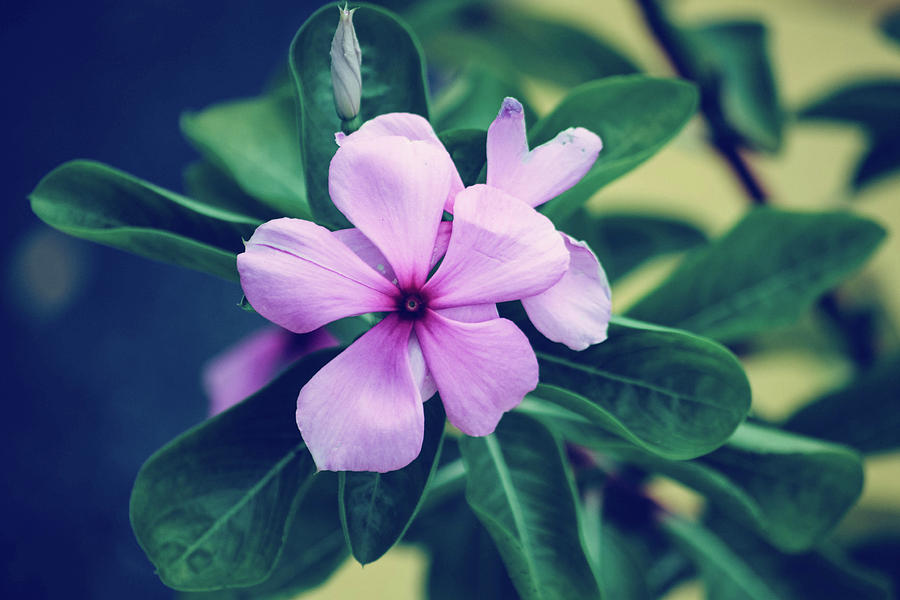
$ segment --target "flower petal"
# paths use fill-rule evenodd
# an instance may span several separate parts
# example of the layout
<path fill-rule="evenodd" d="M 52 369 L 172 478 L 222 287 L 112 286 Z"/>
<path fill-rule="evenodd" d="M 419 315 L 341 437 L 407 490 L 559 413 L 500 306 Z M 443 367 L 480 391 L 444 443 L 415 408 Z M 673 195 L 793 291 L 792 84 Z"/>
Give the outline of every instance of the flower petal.
<path fill-rule="evenodd" d="M 335 206 L 381 251 L 393 268 L 402 289 L 418 288 L 425 282 L 453 172 L 455 168 L 447 153 L 427 142 L 413 141 L 394 136 L 360 141 L 340 147 L 331 162 L 329 174 L 329 191 Z"/>
<path fill-rule="evenodd" d="M 498 318 L 499 315 L 496 304 L 480 304 L 441 309 L 434 311 L 449 319 L 457 321 L 474 323 L 492 320 Z"/>
<path fill-rule="evenodd" d="M 342 317 L 396 309 L 397 288 L 367 265 L 325 228 L 310 222 L 297 219 L 282 218 L 265 223 L 258 228 L 246 245 L 246 250 L 237 257 L 237 265 L 244 294 L 255 310 L 269 320 L 295 333 L 306 333 Z"/>
<path fill-rule="evenodd" d="M 308 334 L 297 335 L 279 327 L 267 327 L 254 332 L 212 359 L 204 366 L 202 374 L 203 386 L 210 400 L 209 411 L 210 416 L 220 413 L 260 390 L 284 367 L 294 360 L 317 350 L 338 345 L 338 341 L 323 327 Z"/>
<path fill-rule="evenodd" d="M 608 280 L 598 260 L 586 243 L 577 241 L 565 234 L 561 234 L 570 253 L 570 267 L 560 281 L 541 294 L 523 299 L 522 303 L 532 323 L 544 336 L 553 341 L 563 343 L 571 349 L 578 351 L 605 340 L 611 312 L 611 294 Z"/>
<path fill-rule="evenodd" d="M 503 413 L 517 406 L 526 394 L 534 389 L 538 382 L 538 362 L 525 335 L 510 321 L 500 318 L 478 323 L 465 323 L 449 319 L 429 310 L 426 317 L 416 322 L 415 330 L 422 348 L 427 366 L 436 383 L 450 422 L 468 435 L 481 436 L 492 433 Z"/>
<path fill-rule="evenodd" d="M 347 136 L 341 132 L 335 133 L 335 141 L 340 146 L 358 141 L 375 139 L 387 136 L 400 136 L 413 141 L 424 141 L 434 145 L 450 157 L 445 148 L 428 121 L 419 115 L 408 113 L 387 113 L 376 117 L 363 124 L 360 129 Z M 455 167 L 452 173 L 451 189 L 445 202 L 445 210 L 452 213 L 453 199 L 456 194 L 465 187 Z"/>
<path fill-rule="evenodd" d="M 421 397 L 423 402 L 429 400 L 437 391 L 436 385 L 431 375 L 427 369 L 419 342 L 415 333 L 413 332 L 410 337 L 409 348 L 409 358 L 414 380 L 419 388 Z"/>
<path fill-rule="evenodd" d="M 422 290 L 430 308 L 446 308 L 476 304 L 486 304 L 518 299 L 535 295 L 547 289 L 561 278 L 568 266 L 569 256 L 562 239 L 548 219 L 512 196 L 485 185 L 476 185 L 466 189 L 457 196 L 452 232 L 447 252 L 437 271 Z"/>
<path fill-rule="evenodd" d="M 497 117 L 489 128 L 487 140 L 487 184 L 501 189 L 533 206 L 537 206 L 555 197 L 574 186 L 590 170 L 602 148 L 602 142 L 597 135 L 582 127 L 570 128 L 562 131 L 553 139 L 528 152 L 524 115 L 521 104 L 513 98 L 506 98 Z"/>
<path fill-rule="evenodd" d="M 380 273 L 387 279 L 396 285 L 397 281 L 396 276 L 391 265 L 377 247 L 357 228 L 347 228 L 332 232 L 334 236 L 351 250 L 368 265 Z"/>
<path fill-rule="evenodd" d="M 412 322 L 391 314 L 362 336 L 318 372 L 300 391 L 297 407 L 297 424 L 319 470 L 386 472 L 402 468 L 417 457 L 421 449 L 424 431 L 424 416 L 419 389 L 413 379 L 408 350 Z"/>

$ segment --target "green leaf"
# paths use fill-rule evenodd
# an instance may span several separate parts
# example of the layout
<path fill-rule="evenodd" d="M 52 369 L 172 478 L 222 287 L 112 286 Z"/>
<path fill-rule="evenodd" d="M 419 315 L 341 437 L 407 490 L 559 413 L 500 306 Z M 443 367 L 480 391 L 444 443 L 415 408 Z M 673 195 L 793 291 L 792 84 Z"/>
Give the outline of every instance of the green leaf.
<path fill-rule="evenodd" d="M 873 221 L 845 213 L 798 213 L 769 209 L 758 209 L 749 214 L 721 239 L 690 254 L 667 280 L 628 311 L 629 316 L 687 330 L 724 341 L 732 341 L 772 327 L 789 324 L 797 319 L 817 297 L 838 283 L 864 262 L 884 237 L 885 231 Z"/>
<path fill-rule="evenodd" d="M 262 203 L 242 190 L 231 177 L 210 162 L 200 160 L 188 165 L 183 174 L 185 186 L 190 197 L 194 198 L 199 202 L 228 211 L 246 215 L 262 221 L 266 221 L 283 216 Z"/>
<path fill-rule="evenodd" d="M 690 31 L 700 56 L 714 75 L 724 115 L 729 125 L 735 130 L 753 147 L 770 152 L 778 150 L 781 144 L 782 135 L 783 115 L 778 98 L 776 84 L 767 50 L 767 31 L 761 23 L 749 21 L 734 21 L 717 23 Z"/>
<path fill-rule="evenodd" d="M 900 141 L 898 137 L 900 130 L 886 133 L 877 133 L 871 141 L 870 146 L 857 165 L 852 182 L 854 188 L 860 189 L 879 180 L 883 177 L 891 174 L 900 169 Z"/>
<path fill-rule="evenodd" d="M 471 129 L 462 129 L 443 132 L 438 136 L 453 160 L 463 182 L 467 186 L 475 184 L 486 163 L 486 138 L 487 134 L 485 130 Z"/>
<path fill-rule="evenodd" d="M 546 80 L 565 87 L 569 87 L 610 75 L 627 74 L 639 71 L 634 63 L 618 50 L 596 36 L 562 23 L 529 16 L 508 5 L 496 6 L 481 2 L 464 2 L 460 3 L 429 3 L 410 14 L 410 21 L 425 44 L 429 59 L 447 65 L 458 66 L 476 63 L 486 65 L 509 80 L 524 75 Z"/>
<path fill-rule="evenodd" d="M 840 390 L 829 394 L 801 408 L 784 425 L 784 429 L 848 445 L 864 453 L 873 453 L 900 449 L 900 413 L 897 409 L 897 392 L 900 388 L 900 355 L 894 355 L 862 375 Z"/>
<path fill-rule="evenodd" d="M 387 473 L 363 472 L 341 472 L 339 479 L 340 516 L 348 546 L 356 560 L 363 565 L 375 561 L 387 552 L 403 535 L 421 505 L 424 491 L 436 468 L 442 442 L 445 422 L 445 414 L 440 400 L 435 398 L 425 404 L 425 431 L 422 449 L 418 457 L 407 467 Z"/>
<path fill-rule="evenodd" d="M 281 215 L 306 219 L 310 218 L 297 133 L 295 102 L 290 88 L 280 88 L 267 95 L 216 104 L 199 112 L 182 114 L 180 123 L 183 134 L 211 161 L 231 176 L 246 193 L 261 200 Z"/>
<path fill-rule="evenodd" d="M 684 332 L 661 328 L 624 319 L 613 319 L 608 340 L 581 352 L 571 351 L 558 344 L 535 340 L 542 383 L 531 396 L 547 405 L 577 417 L 567 419 L 570 423 L 582 420 L 587 436 L 579 436 L 578 443 L 592 443 L 586 437 L 597 439 L 591 430 L 598 430 L 603 442 L 615 441 L 607 432 L 658 455 L 673 459 L 687 459 L 705 454 L 722 445 L 744 419 L 750 407 L 751 392 L 746 376 L 735 356 L 718 343 Z M 522 408 L 532 412 L 531 402 Z"/>
<path fill-rule="evenodd" d="M 466 500 L 493 538 L 522 599 L 597 599 L 600 593 L 595 575 L 588 562 L 580 532 L 572 482 L 558 441 L 538 422 L 519 414 L 512 413 L 504 416 L 494 434 L 478 438 L 466 437 L 461 440 L 461 450 L 468 472 Z"/>
<path fill-rule="evenodd" d="M 744 422 L 723 447 L 693 461 L 668 461 L 634 450 L 616 449 L 611 452 L 624 460 L 675 479 L 700 492 L 720 511 L 753 527 L 773 544 L 784 551 L 795 552 L 809 548 L 823 538 L 858 499 L 862 489 L 863 473 L 860 457 L 848 448 Z"/>
<path fill-rule="evenodd" d="M 600 188 L 634 168 L 654 154 L 678 133 L 696 111 L 698 98 L 695 85 L 682 81 L 652 78 L 640 75 L 610 77 L 585 84 L 573 89 L 550 114 L 540 120 L 529 132 L 529 146 L 534 147 L 552 139 L 557 133 L 569 127 L 582 126 L 601 136 L 604 147 L 591 170 L 577 185 L 542 207 L 542 211 L 556 223 L 561 224 L 588 200 Z"/>
<path fill-rule="evenodd" d="M 242 238 L 248 238 L 261 222 L 250 217 L 209 206 L 166 190 L 100 163 L 79 160 L 66 163 L 55 169 L 43 178 L 29 196 L 34 213 L 49 225 L 69 235 L 103 244 L 149 258 L 209 273 L 225 279 L 237 281 L 236 254 L 243 251 Z"/>
<path fill-rule="evenodd" d="M 706 243 L 707 239 L 704 233 L 692 224 L 668 217 L 633 214 L 609 214 L 595 215 L 584 209 L 580 209 L 563 225 L 562 230 L 575 238 L 586 241 L 597 255 L 610 281 L 616 281 L 647 261 L 660 255 L 687 250 Z"/>
<path fill-rule="evenodd" d="M 785 554 L 772 547 L 735 521 L 719 513 L 715 513 L 707 518 L 707 526 L 719 539 L 729 547 L 733 556 L 737 556 L 773 593 L 765 598 L 776 600 L 803 600 L 823 598 L 844 598 L 858 600 L 887 600 L 892 597 L 887 582 L 852 563 L 833 546 L 823 545 L 818 551 L 801 554 Z M 710 597 L 723 598 L 742 598 L 735 582 L 723 577 L 714 580 L 715 586 L 710 589 Z"/>
<path fill-rule="evenodd" d="M 897 117 L 900 106 L 900 79 L 873 79 L 854 82 L 828 94 L 801 110 L 799 116 L 806 119 L 820 119 L 854 123 L 862 126 L 871 132 L 896 131 L 900 128 Z"/>
<path fill-rule="evenodd" d="M 198 591 L 250 586 L 265 581 L 276 564 L 296 506 L 310 486 L 317 471 L 295 425 L 296 395 L 303 384 L 337 353 L 326 351 L 307 356 L 268 386 L 226 412 L 189 430 L 152 455 L 139 471 L 131 497 L 130 516 L 135 535 L 165 584 L 179 590 Z"/>
<path fill-rule="evenodd" d="M 337 148 L 333 137 L 341 128 L 341 122 L 335 111 L 330 72 L 329 47 L 338 22 L 336 6 L 330 3 L 315 12 L 298 31 L 291 45 L 289 59 L 291 72 L 300 106 L 300 142 L 308 199 L 313 216 L 322 224 L 333 228 L 348 227 L 350 222 L 333 206 L 328 193 L 328 175 L 329 163 Z M 360 119 L 365 121 L 383 113 L 406 112 L 428 116 L 423 57 L 418 44 L 408 27 L 387 10 L 368 4 L 361 4 L 354 16 L 354 24 L 362 54 L 362 92 Z"/>
<path fill-rule="evenodd" d="M 451 129 L 486 129 L 497 116 L 503 99 L 509 95 L 518 99 L 524 104 L 526 124 L 530 126 L 536 119 L 534 111 L 525 100 L 525 94 L 519 85 L 500 76 L 480 65 L 472 65 L 442 90 L 433 103 L 433 123 L 435 130 L 440 131 Z"/>
<path fill-rule="evenodd" d="M 895 9 L 885 14 L 879 24 L 882 31 L 888 38 L 897 43 L 900 43 L 900 10 Z"/>
<path fill-rule="evenodd" d="M 661 520 L 663 529 L 667 532 L 675 543 L 680 545 L 688 555 L 692 557 L 700 570 L 710 598 L 727 598 L 731 600 L 776 600 L 779 596 L 744 561 L 741 556 L 732 551 L 725 543 L 701 525 L 684 520 L 673 515 L 668 515 Z"/>
<path fill-rule="evenodd" d="M 181 595 L 182 600 L 288 600 L 323 583 L 347 557 L 347 551 L 336 507 L 337 501 L 337 473 L 319 472 L 298 507 L 287 530 L 283 548 L 270 575 L 261 583 L 247 588 L 233 588 L 211 592 L 189 592 Z"/>

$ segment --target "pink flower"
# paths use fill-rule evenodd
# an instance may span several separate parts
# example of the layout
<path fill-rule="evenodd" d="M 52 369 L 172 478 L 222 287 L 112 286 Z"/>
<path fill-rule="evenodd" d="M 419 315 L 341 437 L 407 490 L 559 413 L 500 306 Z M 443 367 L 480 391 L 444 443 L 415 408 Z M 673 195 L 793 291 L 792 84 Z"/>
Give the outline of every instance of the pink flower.
<path fill-rule="evenodd" d="M 514 98 L 506 98 L 488 131 L 487 144 L 487 185 L 501 190 L 533 207 L 537 207 L 574 186 L 590 170 L 602 148 L 602 142 L 597 135 L 581 127 L 569 128 L 561 132 L 553 139 L 529 151 L 522 105 Z M 560 232 L 571 258 L 569 268 L 563 278 L 549 289 L 521 301 L 534 326 L 550 340 L 562 343 L 574 350 L 583 350 L 606 339 L 611 309 L 611 295 L 608 280 L 596 256 L 586 244 Z M 428 121 L 419 116 L 405 113 L 393 113 L 379 116 L 367 122 L 356 132 L 348 136 L 338 132 L 336 139 L 339 145 L 364 139 L 372 140 L 387 136 L 402 136 L 408 139 L 424 141 L 447 153 Z M 444 209 L 452 213 L 454 194 L 463 188 L 463 183 L 456 174 Z"/>
<path fill-rule="evenodd" d="M 209 399 L 209 415 L 213 416 L 224 411 L 258 391 L 273 379 L 281 370 L 300 357 L 318 350 L 338 345 L 338 340 L 325 329 L 318 329 L 305 335 L 297 335 L 279 327 L 267 327 L 251 334 L 213 358 L 204 366 L 202 378 L 204 389 Z"/>
<path fill-rule="evenodd" d="M 507 193 L 481 184 L 464 190 L 449 155 L 440 145 L 393 135 L 366 139 L 364 134 L 339 148 L 330 165 L 329 190 L 334 204 L 356 228 L 335 233 L 308 221 L 284 218 L 259 226 L 237 261 L 244 294 L 258 313 L 292 331 L 303 334 L 342 317 L 377 312 L 389 314 L 315 375 L 299 392 L 296 422 L 319 469 L 387 472 L 404 467 L 420 453 L 423 434 L 423 401 L 438 390 L 450 422 L 469 435 L 491 434 L 503 413 L 515 407 L 538 382 L 538 364 L 526 337 L 513 323 L 497 316 L 495 303 L 538 295 L 557 282 L 568 268 L 569 253 L 550 221 Z M 454 219 L 449 239 L 441 222 L 444 206 L 453 203 Z M 434 275 L 428 276 L 446 242 L 446 252 Z"/>

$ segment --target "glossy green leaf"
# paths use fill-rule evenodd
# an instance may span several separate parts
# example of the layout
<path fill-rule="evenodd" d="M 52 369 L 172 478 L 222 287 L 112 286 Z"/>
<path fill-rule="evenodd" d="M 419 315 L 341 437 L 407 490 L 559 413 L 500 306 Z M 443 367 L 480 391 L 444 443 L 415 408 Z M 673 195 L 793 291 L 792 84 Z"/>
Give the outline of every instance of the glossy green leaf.
<path fill-rule="evenodd" d="M 295 102 L 290 88 L 280 88 L 267 95 L 216 104 L 201 111 L 184 113 L 180 122 L 183 135 L 210 160 L 232 177 L 246 193 L 264 202 L 281 215 L 306 219 L 310 217 L 297 132 Z"/>
<path fill-rule="evenodd" d="M 591 170 L 577 185 L 541 207 L 542 211 L 556 223 L 561 224 L 584 204 L 597 190 L 634 168 L 654 154 L 677 134 L 696 111 L 698 98 L 696 88 L 685 81 L 652 78 L 640 75 L 610 77 L 585 84 L 573 89 L 550 114 L 540 120 L 529 132 L 529 146 L 534 147 L 549 140 L 568 127 L 582 126 L 601 136 L 603 149 Z"/>
<path fill-rule="evenodd" d="M 717 85 L 722 109 L 729 126 L 739 133 L 752 147 L 771 152 L 778 150 L 781 145 L 783 118 L 767 47 L 767 31 L 761 23 L 749 21 L 735 21 L 718 23 L 692 30 L 692 35 L 701 59 L 714 74 L 714 80 Z"/>
<path fill-rule="evenodd" d="M 562 230 L 575 238 L 586 241 L 597 255 L 610 281 L 614 282 L 645 262 L 660 255 L 688 250 L 701 245 L 707 241 L 705 234 L 692 224 L 672 218 L 637 214 L 593 214 L 581 208 L 563 224 Z"/>
<path fill-rule="evenodd" d="M 266 221 L 283 216 L 247 193 L 227 174 L 210 162 L 200 160 L 188 165 L 183 174 L 185 186 L 189 196 L 202 203 L 228 211 L 246 215 L 262 221 Z"/>
<path fill-rule="evenodd" d="M 440 482 L 442 470 L 435 477 L 434 485 L 429 485 L 427 500 L 404 538 L 405 542 L 419 545 L 429 557 L 426 588 L 428 600 L 457 600 L 461 598 L 487 598 L 501 600 L 516 600 L 518 596 L 492 539 L 472 511 L 464 497 L 465 472 L 455 438 L 447 437 L 442 451 L 441 468 L 453 473 L 449 479 L 463 484 L 443 486 Z M 438 487 L 444 487 L 436 496 L 434 492 Z"/>
<path fill-rule="evenodd" d="M 279 558 L 291 515 L 314 479 L 316 469 L 295 425 L 296 395 L 303 384 L 337 353 L 327 350 L 306 357 L 258 393 L 229 410 L 189 430 L 152 455 L 139 471 L 131 497 L 130 518 L 136 537 L 165 584 L 177 589 L 198 591 L 259 584 L 268 577 Z"/>
<path fill-rule="evenodd" d="M 817 297 L 838 283 L 864 262 L 884 237 L 885 231 L 873 221 L 846 213 L 798 213 L 769 209 L 759 209 L 750 213 L 727 234 L 715 242 L 690 254 L 666 281 L 630 309 L 627 314 L 632 317 L 675 327 L 729 342 L 769 328 L 793 323 Z"/>
<path fill-rule="evenodd" d="M 432 106 L 434 128 L 438 131 L 453 129 L 486 129 L 496 117 L 504 98 L 510 96 L 517 98 L 524 106 L 526 124 L 530 126 L 537 119 L 534 111 L 527 103 L 525 94 L 519 85 L 500 76 L 480 65 L 473 65 L 465 70 L 436 96 Z"/>
<path fill-rule="evenodd" d="M 588 562 L 580 532 L 572 482 L 568 473 L 559 442 L 538 422 L 519 414 L 512 413 L 504 416 L 494 434 L 479 438 L 465 437 L 459 443 L 467 469 L 466 500 L 495 541 L 517 590 L 523 599 L 563 600 L 596 599 L 600 593 L 596 577 Z"/>
<path fill-rule="evenodd" d="M 675 459 L 688 459 L 708 453 L 724 443 L 744 419 L 750 406 L 751 392 L 746 376 L 737 359 L 719 343 L 684 332 L 661 328 L 624 319 L 616 319 L 610 327 L 608 340 L 581 352 L 571 351 L 560 345 L 535 339 L 542 383 L 532 395 L 551 407 L 582 418 L 587 434 L 593 437 L 591 429 L 600 430 L 599 435 L 609 441 L 609 433 L 660 456 Z"/>
<path fill-rule="evenodd" d="M 364 565 L 380 558 L 400 539 L 414 517 L 421 504 L 425 488 L 436 468 L 444 432 L 445 416 L 441 401 L 437 397 L 425 403 L 425 432 L 421 453 L 411 464 L 399 470 L 386 473 L 364 472 L 340 472 L 340 515 L 347 543 L 355 559 Z"/>
<path fill-rule="evenodd" d="M 842 389 L 824 396 L 800 409 L 783 425 L 785 429 L 807 435 L 845 444 L 865 453 L 872 453 L 900 449 L 900 412 L 897 405 L 897 395 L 900 388 L 900 355 L 894 355 L 865 373 Z"/>
<path fill-rule="evenodd" d="M 272 571 L 264 582 L 250 587 L 225 589 L 212 592 L 193 592 L 181 594 L 182 600 L 287 600 L 321 584 L 337 569 L 348 555 L 337 510 L 337 473 L 321 472 L 316 475 L 312 484 L 304 496 L 292 518 L 285 537 L 284 545 Z"/>
<path fill-rule="evenodd" d="M 673 478 L 702 493 L 713 506 L 730 517 L 741 519 L 782 550 L 794 552 L 809 548 L 823 538 L 853 505 L 861 493 L 863 478 L 862 462 L 857 454 L 848 448 L 744 422 L 723 447 L 693 461 L 668 461 L 633 450 L 612 450 L 613 454 L 629 462 Z"/>
<path fill-rule="evenodd" d="M 831 120 L 858 124 L 873 132 L 890 130 L 897 131 L 900 126 L 897 116 L 900 111 L 900 79 L 873 79 L 857 81 L 846 85 L 815 101 L 800 111 L 800 118 Z"/>
<path fill-rule="evenodd" d="M 338 22 L 337 5 L 329 4 L 316 11 L 298 31 L 291 45 L 289 59 L 291 72 L 300 106 L 300 142 L 308 200 L 312 213 L 319 223 L 332 227 L 346 227 L 350 224 L 331 202 L 328 192 L 328 170 L 330 161 L 337 148 L 334 139 L 335 132 L 341 131 L 341 122 L 335 111 L 330 72 L 329 48 Z M 417 42 L 408 27 L 387 10 L 368 4 L 360 4 L 353 19 L 362 54 L 362 92 L 360 119 L 365 121 L 383 113 L 398 112 L 416 113 L 428 117 L 427 96 L 424 73 L 424 60 Z"/>
<path fill-rule="evenodd" d="M 100 163 L 79 160 L 63 164 L 44 177 L 29 196 L 32 210 L 47 224 L 69 235 L 103 244 L 149 258 L 209 273 L 225 279 L 237 280 L 236 254 L 243 251 L 242 238 L 248 238 L 260 222 L 250 217 L 210 206 L 166 190 Z"/>
<path fill-rule="evenodd" d="M 467 186 L 475 184 L 486 163 L 486 131 L 475 129 L 459 129 L 440 133 L 439 138 L 451 156 L 463 182 Z"/>
<path fill-rule="evenodd" d="M 661 522 L 663 528 L 671 537 L 678 544 L 691 556 L 698 566 L 710 598 L 727 598 L 731 600 L 775 600 L 780 597 L 768 585 L 745 561 L 714 534 L 701 525 L 693 523 L 673 515 L 666 515 Z"/>
<path fill-rule="evenodd" d="M 825 598 L 864 600 L 887 600 L 892 597 L 888 583 L 878 576 L 861 568 L 847 559 L 837 548 L 824 544 L 816 551 L 800 554 L 786 554 L 769 545 L 734 520 L 718 512 L 707 517 L 707 528 L 730 549 L 731 555 L 738 557 L 773 593 L 766 599 L 781 600 L 803 600 Z M 742 598 L 740 590 L 734 581 L 725 577 L 719 577 L 711 580 L 710 597 L 721 598 Z"/>
<path fill-rule="evenodd" d="M 511 6 L 479 2 L 425 3 L 410 13 L 410 20 L 425 45 L 429 59 L 447 66 L 463 66 L 474 63 L 485 65 L 508 78 L 524 75 L 546 80 L 562 86 L 569 87 L 610 75 L 634 73 L 639 69 L 620 51 L 596 36 L 563 23 L 529 16 Z"/>

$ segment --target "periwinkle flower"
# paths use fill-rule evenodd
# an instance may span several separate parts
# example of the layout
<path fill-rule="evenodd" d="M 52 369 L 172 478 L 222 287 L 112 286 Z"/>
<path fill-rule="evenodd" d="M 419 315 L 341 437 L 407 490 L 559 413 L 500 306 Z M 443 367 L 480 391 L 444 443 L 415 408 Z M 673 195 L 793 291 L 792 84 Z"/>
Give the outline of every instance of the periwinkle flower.
<path fill-rule="evenodd" d="M 346 6 L 340 9 L 340 20 L 332 41 L 330 53 L 331 61 L 331 75 L 335 108 L 338 115 L 343 121 L 349 121 L 358 115 L 360 107 L 362 82 L 361 77 L 361 67 L 362 55 L 353 23 L 353 15 L 356 9 L 348 10 Z"/>
<path fill-rule="evenodd" d="M 300 431 L 319 469 L 389 472 L 409 464 L 420 452 L 424 430 L 423 403 L 438 390 L 450 422 L 469 435 L 491 434 L 503 413 L 516 406 L 538 383 L 538 364 L 526 336 L 510 321 L 498 317 L 495 303 L 538 295 L 559 281 L 570 264 L 565 244 L 549 220 L 518 199 L 498 189 L 480 184 L 464 190 L 450 157 L 440 144 L 392 135 L 367 139 L 365 135 L 344 139 L 330 165 L 329 190 L 334 204 L 356 228 L 335 233 L 311 222 L 287 218 L 270 221 L 257 228 L 237 262 L 244 294 L 258 313 L 289 330 L 302 334 L 344 317 L 383 311 L 388 315 L 324 367 L 299 392 L 296 417 Z M 448 202 L 455 209 L 452 231 L 441 217 Z"/>
<path fill-rule="evenodd" d="M 522 105 L 513 98 L 506 98 L 502 103 L 499 113 L 489 128 L 487 138 L 487 185 L 505 192 L 532 207 L 536 207 L 554 198 L 578 183 L 594 164 L 602 147 L 602 142 L 596 134 L 582 127 L 564 129 L 549 141 L 529 151 Z M 610 285 L 598 259 L 586 244 L 559 232 L 571 257 L 569 268 L 562 279 L 550 288 L 534 296 L 522 298 L 522 303 L 533 325 L 550 340 L 564 344 L 574 350 L 583 350 L 606 339 L 611 309 Z M 392 113 L 379 116 L 365 123 L 359 130 L 348 136 L 340 133 L 335 136 L 339 145 L 349 141 L 399 135 L 408 139 L 424 141 L 447 153 L 427 120 L 417 115 L 405 113 Z M 454 212 L 452 193 L 445 207 L 448 212 Z M 460 190 L 463 185 L 457 175 L 454 185 Z"/>

